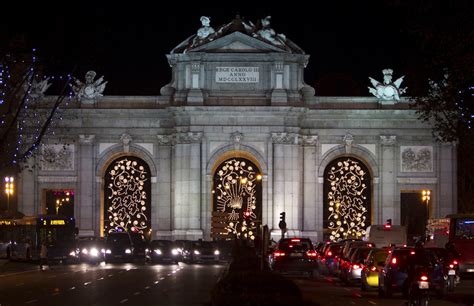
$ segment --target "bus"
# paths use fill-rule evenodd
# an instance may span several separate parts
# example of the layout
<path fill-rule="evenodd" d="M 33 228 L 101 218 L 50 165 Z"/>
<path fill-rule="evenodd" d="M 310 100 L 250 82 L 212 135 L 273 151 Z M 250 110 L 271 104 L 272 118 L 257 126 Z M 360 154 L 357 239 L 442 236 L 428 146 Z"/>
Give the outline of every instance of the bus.
<path fill-rule="evenodd" d="M 451 215 L 447 215 L 446 218 L 429 221 L 427 230 L 428 234 L 428 240 L 425 246 L 442 247 L 453 247 L 460 256 L 459 261 L 459 269 L 461 273 L 474 273 L 474 214 L 453 214 Z"/>
<path fill-rule="evenodd" d="M 38 260 L 40 251 L 41 244 L 45 242 L 48 249 L 48 260 L 66 260 L 75 253 L 75 235 L 76 231 L 74 218 L 54 215 L 50 216 L 43 216 L 25 217 L 18 219 L 12 219 L 5 222 L 0 228 L 0 237 L 7 237 L 8 243 L 8 255 L 10 260 Z"/>
<path fill-rule="evenodd" d="M 10 229 L 13 221 L 13 219 L 9 218 L 1 218 L 0 221 L 0 258 L 3 258 L 10 259 L 11 242 L 12 240 L 11 233 Z"/>

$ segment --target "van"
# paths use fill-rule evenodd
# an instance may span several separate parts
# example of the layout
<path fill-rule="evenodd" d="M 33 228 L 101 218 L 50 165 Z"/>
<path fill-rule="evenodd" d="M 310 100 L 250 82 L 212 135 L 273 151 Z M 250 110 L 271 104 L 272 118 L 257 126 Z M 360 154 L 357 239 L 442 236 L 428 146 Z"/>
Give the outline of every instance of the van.
<path fill-rule="evenodd" d="M 391 226 L 383 225 L 372 225 L 367 228 L 366 233 L 364 240 L 370 242 L 374 243 L 378 248 L 387 247 L 391 245 L 402 246 L 407 246 L 407 234 L 405 226 L 397 225 L 389 225 Z"/>

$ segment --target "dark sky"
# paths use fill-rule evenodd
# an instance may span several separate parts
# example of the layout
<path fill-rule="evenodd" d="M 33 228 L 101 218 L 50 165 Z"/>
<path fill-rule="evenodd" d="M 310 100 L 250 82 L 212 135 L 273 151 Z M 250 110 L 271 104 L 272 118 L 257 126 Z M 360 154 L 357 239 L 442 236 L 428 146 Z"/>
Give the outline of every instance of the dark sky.
<path fill-rule="evenodd" d="M 210 16 L 213 28 L 231 21 L 238 14 L 254 22 L 268 15 L 272 16 L 272 26 L 277 33 L 283 33 L 311 56 L 305 75 L 306 83 L 317 87 L 317 94 L 358 95 L 367 95 L 368 76 L 382 80 L 381 69 L 394 68 L 394 78 L 406 74 L 408 79 L 418 61 L 416 46 L 406 32 L 406 25 L 410 20 L 426 17 L 418 5 L 406 5 L 397 1 L 330 1 L 330 4 L 314 1 L 310 10 L 299 3 L 293 6 L 290 1 L 284 6 L 270 6 L 262 9 L 247 5 L 237 8 L 223 5 L 219 8 L 191 7 L 180 1 L 167 8 L 160 7 L 160 2 L 140 4 L 129 1 L 127 4 L 104 4 L 80 2 L 70 2 L 61 5 L 31 4 L 22 3 L 29 9 L 13 8 L 1 20 L 3 42 L 24 34 L 28 45 L 37 47 L 40 57 L 52 71 L 67 73 L 77 64 L 74 75 L 82 78 L 87 70 L 95 70 L 99 76 L 103 75 L 109 82 L 105 90 L 105 95 L 155 95 L 170 80 L 170 70 L 165 57 L 177 44 L 196 32 L 201 25 L 199 19 L 201 15 Z"/>

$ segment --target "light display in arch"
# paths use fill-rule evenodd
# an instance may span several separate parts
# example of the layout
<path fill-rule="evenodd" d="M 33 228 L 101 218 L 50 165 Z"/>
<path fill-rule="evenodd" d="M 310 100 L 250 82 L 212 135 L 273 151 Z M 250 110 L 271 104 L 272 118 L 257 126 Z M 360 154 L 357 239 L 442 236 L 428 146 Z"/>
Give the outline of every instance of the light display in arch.
<path fill-rule="evenodd" d="M 214 173 L 212 194 L 213 196 L 213 211 L 225 212 L 226 228 L 230 236 L 235 236 L 238 238 L 254 240 L 256 236 L 259 222 L 261 222 L 262 214 L 262 176 L 257 166 L 252 162 L 245 158 L 238 157 L 227 159 L 218 166 Z"/>
<path fill-rule="evenodd" d="M 325 238 L 330 240 L 335 241 L 347 238 L 362 238 L 366 232 L 366 228 L 370 225 L 371 219 L 371 178 L 370 173 L 365 165 L 358 159 L 351 157 L 341 157 L 331 162 L 326 168 L 324 174 L 324 226 Z"/>
<path fill-rule="evenodd" d="M 104 189 L 104 231 L 106 234 L 119 229 L 122 230 L 138 232 L 148 235 L 151 228 L 151 193 L 150 170 L 147 164 L 139 158 L 132 156 L 126 156 L 114 160 L 109 166 L 106 171 L 104 179 L 105 184 Z"/>

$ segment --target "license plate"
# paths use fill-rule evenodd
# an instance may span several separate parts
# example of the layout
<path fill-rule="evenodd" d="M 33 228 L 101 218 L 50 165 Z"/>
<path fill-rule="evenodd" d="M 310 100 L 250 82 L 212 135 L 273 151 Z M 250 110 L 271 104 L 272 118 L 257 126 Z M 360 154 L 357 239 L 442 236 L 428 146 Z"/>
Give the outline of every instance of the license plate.
<path fill-rule="evenodd" d="M 448 275 L 456 275 L 456 271 L 454 270 L 449 270 L 448 273 Z"/>
<path fill-rule="evenodd" d="M 429 289 L 429 284 L 428 282 L 420 281 L 419 284 L 419 289 Z"/>
<path fill-rule="evenodd" d="M 290 253 L 290 257 L 302 257 L 302 254 L 300 253 Z"/>

